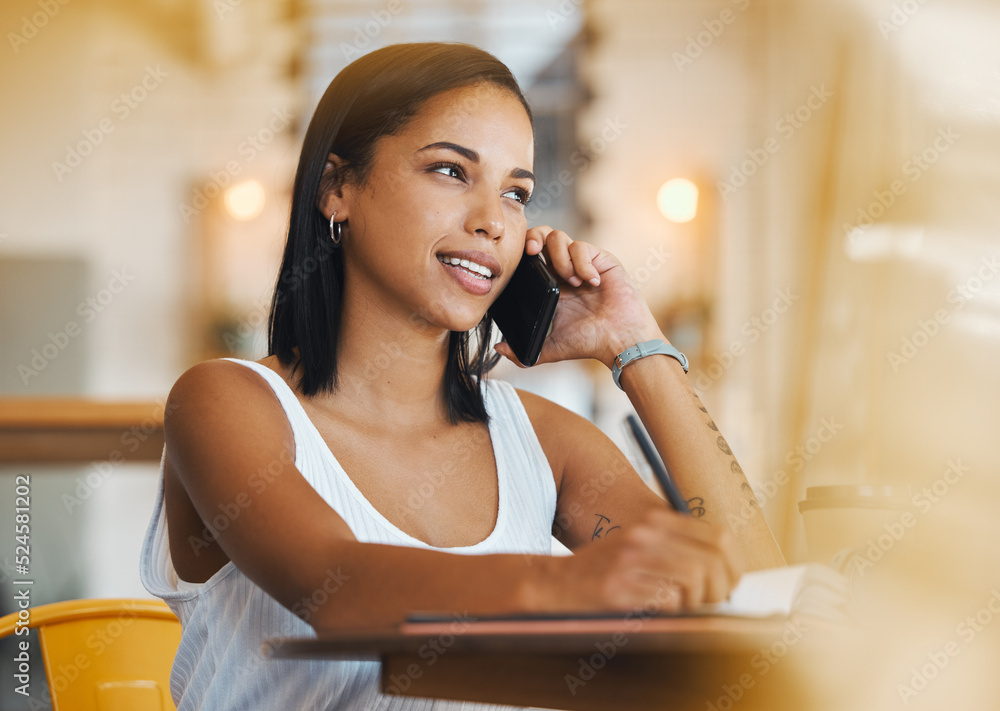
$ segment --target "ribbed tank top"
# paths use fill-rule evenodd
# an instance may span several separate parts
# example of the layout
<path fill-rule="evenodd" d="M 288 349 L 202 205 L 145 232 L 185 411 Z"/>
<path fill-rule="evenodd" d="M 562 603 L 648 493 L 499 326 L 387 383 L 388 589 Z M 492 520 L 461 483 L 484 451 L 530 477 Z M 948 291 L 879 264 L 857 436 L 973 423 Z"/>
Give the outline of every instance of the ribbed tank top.
<path fill-rule="evenodd" d="M 380 664 L 374 656 L 350 660 L 274 660 L 261 656 L 261 643 L 268 638 L 316 635 L 311 627 L 249 580 L 231 561 L 202 584 L 179 581 L 171 561 L 163 499 L 163 465 L 161 457 L 159 490 L 141 554 L 140 577 L 147 591 L 165 601 L 182 622 L 182 635 L 171 673 L 171 693 L 179 711 L 210 710 L 325 711 L 335 709 L 423 710 L 506 709 L 511 707 L 388 696 L 379 692 Z M 351 481 L 307 415 L 293 391 L 275 371 L 253 361 L 228 358 L 259 373 L 273 389 L 290 423 L 295 445 L 295 466 L 331 507 L 345 520 L 359 541 L 439 550 L 456 554 L 527 553 L 549 555 L 556 499 L 553 474 L 515 389 L 504 381 L 484 380 L 484 396 L 498 477 L 498 512 L 495 528 L 487 538 L 472 546 L 437 548 L 405 533 L 380 514 Z M 331 571 L 336 572 L 336 560 L 330 560 Z"/>

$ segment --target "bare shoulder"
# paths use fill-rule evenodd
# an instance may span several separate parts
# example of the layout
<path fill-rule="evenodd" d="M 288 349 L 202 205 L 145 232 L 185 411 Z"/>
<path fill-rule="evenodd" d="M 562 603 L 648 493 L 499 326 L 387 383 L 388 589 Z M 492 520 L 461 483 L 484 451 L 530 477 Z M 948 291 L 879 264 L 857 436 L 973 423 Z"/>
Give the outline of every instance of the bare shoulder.
<path fill-rule="evenodd" d="M 258 373 L 243 365 L 222 359 L 200 362 L 183 373 L 174 384 L 167 398 L 164 423 L 168 454 L 180 454 L 171 450 L 210 438 L 214 439 L 214 445 L 222 448 L 239 447 L 244 443 L 257 441 L 263 435 L 271 445 L 281 444 L 289 451 L 294 451 L 294 441 L 291 429 L 282 407 L 270 385 Z"/>
<path fill-rule="evenodd" d="M 271 388 L 258 373 L 247 367 L 226 359 L 215 359 L 201 362 L 192 366 L 177 379 L 171 391 L 171 397 L 180 396 L 187 398 L 195 398 L 208 392 L 215 394 L 236 393 L 249 397 L 256 395 L 267 394 L 277 403 L 276 399 Z"/>
<path fill-rule="evenodd" d="M 548 436 L 555 432 L 566 429 L 572 430 L 579 427 L 593 426 L 589 420 L 578 415 L 570 410 L 539 395 L 520 389 L 515 389 L 534 428 L 539 437 Z"/>
<path fill-rule="evenodd" d="M 295 466 L 295 445 L 290 423 L 271 385 L 258 373 L 238 362 L 215 360 L 197 364 L 181 374 L 168 396 L 164 426 L 165 441 L 164 496 L 172 559 L 181 579 L 203 583 L 229 560 L 257 584 L 289 608 L 301 589 L 312 589 L 314 572 L 304 563 L 334 542 L 354 539 L 352 531 Z"/>

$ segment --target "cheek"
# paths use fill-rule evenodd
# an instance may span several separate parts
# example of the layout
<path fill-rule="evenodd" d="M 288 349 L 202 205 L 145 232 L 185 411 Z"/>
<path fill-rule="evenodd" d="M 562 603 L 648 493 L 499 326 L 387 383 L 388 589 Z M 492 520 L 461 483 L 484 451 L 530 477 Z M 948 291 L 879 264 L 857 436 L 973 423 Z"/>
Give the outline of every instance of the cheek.
<path fill-rule="evenodd" d="M 511 207 L 508 213 L 507 218 L 508 231 L 511 237 L 519 238 L 523 243 L 527 228 L 527 218 L 525 212 L 525 208 L 517 207 L 518 208 Z"/>
<path fill-rule="evenodd" d="M 509 244 L 504 246 L 510 249 L 519 257 L 523 254 L 526 243 L 526 218 L 522 212 L 508 220 L 505 235 L 506 239 L 504 241 Z"/>
<path fill-rule="evenodd" d="M 449 204 L 449 202 L 410 194 L 399 201 L 392 208 L 399 237 L 408 236 L 417 241 L 437 238 L 443 233 L 454 231 L 456 224 L 461 224 L 461 215 L 459 206 Z"/>

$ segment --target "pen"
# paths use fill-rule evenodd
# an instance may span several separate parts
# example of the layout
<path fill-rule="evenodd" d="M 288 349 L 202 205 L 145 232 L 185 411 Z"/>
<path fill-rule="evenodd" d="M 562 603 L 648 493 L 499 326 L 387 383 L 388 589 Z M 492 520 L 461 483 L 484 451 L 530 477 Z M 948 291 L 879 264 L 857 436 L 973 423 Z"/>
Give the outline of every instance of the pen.
<path fill-rule="evenodd" d="M 678 512 L 688 514 L 689 510 L 685 501 L 670 478 L 668 472 L 654 448 L 651 441 L 635 415 L 629 414 L 626 419 L 633 435 L 640 447 L 670 505 Z"/>

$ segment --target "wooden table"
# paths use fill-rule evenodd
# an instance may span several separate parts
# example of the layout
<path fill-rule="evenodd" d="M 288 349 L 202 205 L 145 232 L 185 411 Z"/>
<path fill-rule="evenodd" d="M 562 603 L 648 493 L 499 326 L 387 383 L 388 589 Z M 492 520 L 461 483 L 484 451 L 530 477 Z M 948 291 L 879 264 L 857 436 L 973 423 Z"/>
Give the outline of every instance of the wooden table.
<path fill-rule="evenodd" d="M 823 678 L 824 660 L 858 643 L 858 635 L 810 618 L 762 619 L 718 617 L 591 618 L 475 621 L 456 617 L 449 622 L 409 624 L 397 628 L 347 631 L 318 638 L 287 638 L 267 641 L 264 652 L 276 658 L 380 659 L 383 693 L 572 710 L 688 709 L 700 711 L 811 709 L 823 706 L 818 702 L 838 680 Z"/>
<path fill-rule="evenodd" d="M 99 401 L 86 398 L 0 398 L 0 463 L 29 463 L 84 462 L 98 460 L 159 462 L 164 444 L 163 425 L 164 401 L 126 402 Z"/>

